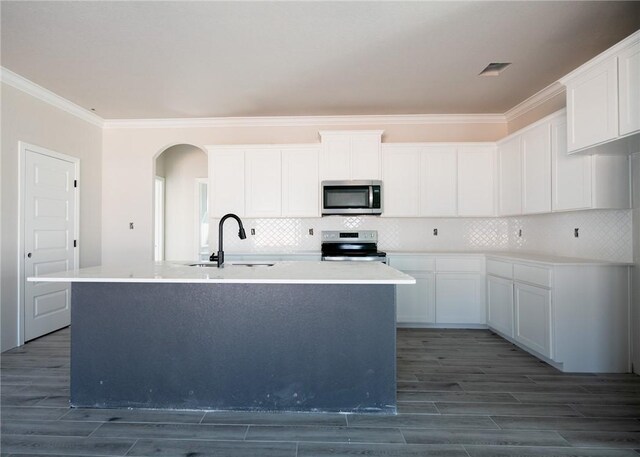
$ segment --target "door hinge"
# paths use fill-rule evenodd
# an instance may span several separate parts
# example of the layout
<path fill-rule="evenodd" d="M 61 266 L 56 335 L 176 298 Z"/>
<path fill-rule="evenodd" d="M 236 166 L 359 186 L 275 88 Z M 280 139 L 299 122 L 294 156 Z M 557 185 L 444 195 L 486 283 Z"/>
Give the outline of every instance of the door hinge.
<path fill-rule="evenodd" d="M 74 188 L 77 188 L 78 186 L 78 181 L 76 180 L 74 180 Z"/>
<path fill-rule="evenodd" d="M 73 242 L 74 245 L 74 248 L 77 247 L 77 240 L 74 240 L 74 244 Z"/>

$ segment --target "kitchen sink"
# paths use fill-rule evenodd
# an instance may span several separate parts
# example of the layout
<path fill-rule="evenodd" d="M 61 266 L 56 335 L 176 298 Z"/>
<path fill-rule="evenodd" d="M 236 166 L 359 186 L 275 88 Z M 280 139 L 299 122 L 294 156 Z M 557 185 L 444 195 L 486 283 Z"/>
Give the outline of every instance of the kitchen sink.
<path fill-rule="evenodd" d="M 237 262 L 229 262 L 228 265 L 235 266 L 257 267 L 270 267 L 274 265 L 274 263 L 260 262 L 241 262 L 235 263 Z"/>
<path fill-rule="evenodd" d="M 274 265 L 274 263 L 260 262 L 225 262 L 224 266 L 225 265 L 234 266 L 257 267 L 270 267 Z M 201 267 L 217 267 L 217 264 L 214 262 L 206 262 L 200 263 L 189 264 L 188 266 Z"/>

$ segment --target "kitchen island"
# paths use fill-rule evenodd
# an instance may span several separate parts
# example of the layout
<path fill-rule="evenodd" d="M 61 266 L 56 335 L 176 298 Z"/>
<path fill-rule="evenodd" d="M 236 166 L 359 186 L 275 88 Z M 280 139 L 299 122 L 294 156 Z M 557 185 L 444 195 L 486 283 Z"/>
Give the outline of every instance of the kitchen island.
<path fill-rule="evenodd" d="M 279 262 L 269 265 L 227 265 L 223 268 L 190 266 L 185 262 L 157 262 L 138 266 L 117 268 L 95 267 L 37 277 L 28 280 L 72 282 L 71 405 L 75 407 L 107 407 L 287 411 L 328 411 L 396 413 L 395 285 L 416 283 L 413 278 L 379 262 Z"/>

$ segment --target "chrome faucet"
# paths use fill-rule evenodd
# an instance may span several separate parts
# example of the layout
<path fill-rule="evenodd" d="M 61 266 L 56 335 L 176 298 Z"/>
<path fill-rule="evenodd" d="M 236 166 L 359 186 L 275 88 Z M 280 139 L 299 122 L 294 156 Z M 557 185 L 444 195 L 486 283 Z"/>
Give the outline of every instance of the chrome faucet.
<path fill-rule="evenodd" d="M 224 223 L 228 218 L 232 218 L 236 220 L 239 226 L 239 230 L 238 235 L 240 239 L 246 239 L 246 235 L 241 219 L 235 214 L 230 213 L 223 216 L 219 222 L 218 243 L 218 249 L 217 254 L 212 254 L 210 257 L 210 261 L 217 261 L 217 267 L 220 268 L 223 266 L 224 262 L 223 239 L 223 227 Z"/>

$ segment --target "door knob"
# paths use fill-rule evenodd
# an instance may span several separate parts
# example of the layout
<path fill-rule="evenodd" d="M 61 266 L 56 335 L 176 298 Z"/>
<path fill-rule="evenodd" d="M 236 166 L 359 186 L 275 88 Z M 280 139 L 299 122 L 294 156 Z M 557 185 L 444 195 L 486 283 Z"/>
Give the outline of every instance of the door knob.
<path fill-rule="evenodd" d="M 30 258 L 32 257 L 32 253 L 30 251 L 28 254 L 27 252 L 27 257 Z"/>

